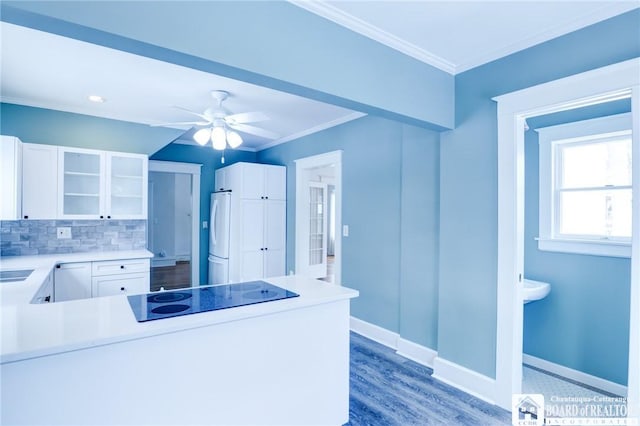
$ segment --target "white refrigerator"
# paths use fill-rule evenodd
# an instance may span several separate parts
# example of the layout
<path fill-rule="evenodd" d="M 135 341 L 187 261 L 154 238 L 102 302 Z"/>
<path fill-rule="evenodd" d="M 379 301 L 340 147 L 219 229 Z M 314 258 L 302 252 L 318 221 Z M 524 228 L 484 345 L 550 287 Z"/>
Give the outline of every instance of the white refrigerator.
<path fill-rule="evenodd" d="M 225 284 L 229 282 L 229 264 L 230 242 L 231 197 L 232 195 L 230 191 L 224 191 L 211 194 L 210 217 L 210 228 L 209 251 L 208 261 L 209 265 L 208 284 Z"/>

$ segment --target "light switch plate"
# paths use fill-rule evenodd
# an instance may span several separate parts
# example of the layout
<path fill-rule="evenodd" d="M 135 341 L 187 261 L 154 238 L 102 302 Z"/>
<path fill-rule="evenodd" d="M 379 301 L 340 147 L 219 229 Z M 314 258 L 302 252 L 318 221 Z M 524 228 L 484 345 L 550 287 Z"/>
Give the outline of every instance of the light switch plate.
<path fill-rule="evenodd" d="M 343 237 L 348 237 L 349 235 L 349 226 L 347 225 L 343 225 L 343 229 L 342 233 Z"/>
<path fill-rule="evenodd" d="M 57 238 L 60 239 L 71 239 L 72 237 L 71 232 L 71 228 L 69 227 L 57 227 Z"/>

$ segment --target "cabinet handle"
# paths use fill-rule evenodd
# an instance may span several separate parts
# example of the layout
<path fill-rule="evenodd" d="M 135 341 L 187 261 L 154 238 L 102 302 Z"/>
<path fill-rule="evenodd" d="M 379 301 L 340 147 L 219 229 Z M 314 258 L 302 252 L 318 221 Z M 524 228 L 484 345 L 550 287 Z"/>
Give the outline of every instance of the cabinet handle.
<path fill-rule="evenodd" d="M 102 215 L 100 215 L 100 219 L 104 219 L 104 216 Z"/>
<path fill-rule="evenodd" d="M 56 266 L 57 269 L 60 269 L 61 267 L 60 263 L 59 265 L 58 263 Z"/>
<path fill-rule="evenodd" d="M 24 219 L 28 219 L 28 215 L 26 215 L 25 214 Z"/>
<path fill-rule="evenodd" d="M 124 265 L 120 265 L 120 269 L 125 269 L 125 266 Z"/>
<path fill-rule="evenodd" d="M 111 216 L 109 215 L 108 214 L 107 219 L 111 219 Z"/>
<path fill-rule="evenodd" d="M 265 195 L 265 199 L 268 199 L 270 197 L 266 196 Z"/>
<path fill-rule="evenodd" d="M 264 248 L 260 248 L 261 251 L 264 251 Z"/>
<path fill-rule="evenodd" d="M 49 295 L 44 298 L 44 302 L 49 303 L 51 300 L 51 296 Z"/>
<path fill-rule="evenodd" d="M 120 290 L 122 291 L 126 291 L 125 287 L 121 287 Z"/>
<path fill-rule="evenodd" d="M 269 249 L 268 248 L 264 248 L 265 251 Z"/>

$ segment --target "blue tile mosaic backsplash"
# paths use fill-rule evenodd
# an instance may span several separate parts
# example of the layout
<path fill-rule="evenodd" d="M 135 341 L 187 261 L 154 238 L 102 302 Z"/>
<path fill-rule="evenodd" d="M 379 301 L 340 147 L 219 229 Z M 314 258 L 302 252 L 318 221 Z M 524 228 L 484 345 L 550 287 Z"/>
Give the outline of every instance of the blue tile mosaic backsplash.
<path fill-rule="evenodd" d="M 146 220 L 21 220 L 17 221 L 0 221 L 0 256 L 12 256 L 67 253 L 92 252 L 146 249 Z M 71 227 L 71 239 L 57 239 L 57 227 Z"/>

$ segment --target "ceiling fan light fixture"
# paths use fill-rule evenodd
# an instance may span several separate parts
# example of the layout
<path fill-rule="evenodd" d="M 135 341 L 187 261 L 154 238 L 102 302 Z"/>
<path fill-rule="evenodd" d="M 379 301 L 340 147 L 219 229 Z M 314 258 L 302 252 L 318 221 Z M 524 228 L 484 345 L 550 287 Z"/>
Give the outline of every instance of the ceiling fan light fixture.
<path fill-rule="evenodd" d="M 211 129 L 207 128 L 205 128 L 198 130 L 193 136 L 194 140 L 200 145 L 202 146 L 206 145 L 209 140 L 211 136 Z"/>
<path fill-rule="evenodd" d="M 224 127 L 214 127 L 211 132 L 211 138 L 212 144 L 214 149 L 219 150 L 224 150 L 226 147 L 226 132 Z"/>
<path fill-rule="evenodd" d="M 242 138 L 237 132 L 233 131 L 227 131 L 226 138 L 227 136 L 227 141 L 229 145 L 232 149 L 234 149 L 241 145 L 243 143 L 243 139 Z"/>

